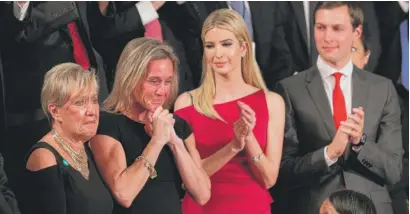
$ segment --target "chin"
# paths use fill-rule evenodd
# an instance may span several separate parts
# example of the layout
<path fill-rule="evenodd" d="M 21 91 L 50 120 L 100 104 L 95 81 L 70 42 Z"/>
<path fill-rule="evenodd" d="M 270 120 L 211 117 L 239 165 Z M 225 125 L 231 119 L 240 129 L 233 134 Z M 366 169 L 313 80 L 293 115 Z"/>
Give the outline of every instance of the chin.
<path fill-rule="evenodd" d="M 214 72 L 217 74 L 221 75 L 225 75 L 229 73 L 230 70 L 226 68 L 214 68 Z"/>

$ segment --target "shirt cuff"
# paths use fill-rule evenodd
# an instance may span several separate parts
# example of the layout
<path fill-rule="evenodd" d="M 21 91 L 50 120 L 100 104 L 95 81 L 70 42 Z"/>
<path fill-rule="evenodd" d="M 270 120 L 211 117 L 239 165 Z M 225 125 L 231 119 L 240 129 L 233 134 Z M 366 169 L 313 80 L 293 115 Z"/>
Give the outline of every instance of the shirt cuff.
<path fill-rule="evenodd" d="M 328 157 L 327 152 L 328 147 L 326 146 L 324 150 L 324 153 L 325 161 L 328 167 L 329 166 L 330 166 L 336 163 L 338 159 L 333 159 L 333 160 Z"/>
<path fill-rule="evenodd" d="M 26 1 L 23 5 L 19 4 L 15 1 L 14 3 L 13 1 L 13 12 L 15 17 L 20 21 L 24 20 L 24 19 L 26 16 L 27 12 L 30 2 L 31 1 Z"/>
<path fill-rule="evenodd" d="M 141 1 L 137 3 L 135 5 L 141 18 L 141 22 L 145 25 L 159 18 L 159 16 L 157 12 L 153 6 L 150 1 Z"/>
<path fill-rule="evenodd" d="M 356 152 L 356 153 L 360 152 L 360 151 L 362 148 L 362 146 L 357 147 L 353 146 L 352 145 L 352 150 Z"/>

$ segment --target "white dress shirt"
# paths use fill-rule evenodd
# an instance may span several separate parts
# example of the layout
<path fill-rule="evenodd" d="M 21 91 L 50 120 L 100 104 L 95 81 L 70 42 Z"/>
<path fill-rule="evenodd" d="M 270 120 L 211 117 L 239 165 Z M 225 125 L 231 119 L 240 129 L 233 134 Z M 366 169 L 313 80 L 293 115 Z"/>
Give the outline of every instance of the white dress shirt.
<path fill-rule="evenodd" d="M 331 109 L 333 115 L 333 92 L 335 85 L 335 78 L 333 75 L 334 73 L 339 72 L 343 74 L 340 81 L 340 86 L 345 99 L 346 115 L 351 114 L 352 100 L 352 80 L 353 64 L 351 60 L 341 69 L 337 70 L 326 63 L 324 61 L 320 56 L 318 56 L 317 65 L 320 74 L 325 90 L 326 95 L 328 99 Z M 324 151 L 325 153 L 325 160 L 328 166 L 332 165 L 337 162 L 337 159 L 333 160 L 327 156 L 327 146 Z"/>
<path fill-rule="evenodd" d="M 401 7 L 404 13 L 408 13 L 409 11 L 409 2 L 407 1 L 398 1 L 399 6 Z"/>
<path fill-rule="evenodd" d="M 150 1 L 141 1 L 135 4 L 135 5 L 141 18 L 142 24 L 145 25 L 159 18 L 159 16 L 156 10 Z"/>
<path fill-rule="evenodd" d="M 23 5 L 18 4 L 16 1 L 14 2 L 13 3 L 13 13 L 16 18 L 20 21 L 24 20 L 25 16 L 26 16 L 27 12 L 30 2 L 30 1 L 25 2 Z"/>

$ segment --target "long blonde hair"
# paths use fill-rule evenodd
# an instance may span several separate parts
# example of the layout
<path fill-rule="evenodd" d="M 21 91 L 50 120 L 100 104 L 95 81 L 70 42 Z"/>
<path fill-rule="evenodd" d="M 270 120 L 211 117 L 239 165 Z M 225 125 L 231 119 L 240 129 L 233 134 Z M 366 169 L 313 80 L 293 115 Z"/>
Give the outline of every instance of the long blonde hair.
<path fill-rule="evenodd" d="M 116 113 L 123 113 L 129 110 L 135 102 L 141 103 L 141 100 L 135 100 L 132 95 L 132 93 L 136 88 L 140 88 L 147 77 L 148 73 L 148 65 L 152 60 L 163 59 L 170 59 L 173 64 L 173 75 L 171 92 L 164 104 L 164 108 L 169 108 L 175 100 L 178 92 L 178 64 L 179 62 L 171 47 L 156 39 L 144 38 L 138 38 L 130 41 L 125 47 L 119 59 L 117 66 L 113 88 L 107 99 L 104 102 L 103 107 L 105 111 Z"/>
<path fill-rule="evenodd" d="M 242 75 L 245 82 L 246 83 L 260 89 L 268 90 L 267 89 L 252 51 L 252 42 L 245 22 L 241 16 L 236 12 L 230 9 L 221 9 L 213 12 L 207 17 L 203 25 L 201 36 L 203 43 L 205 43 L 205 36 L 208 31 L 214 28 L 218 28 L 227 30 L 233 33 L 240 43 L 241 45 L 246 43 L 248 47 L 245 55 L 242 59 L 241 66 Z M 193 104 L 196 110 L 203 115 L 213 119 L 218 119 L 224 121 L 216 111 L 213 106 L 213 101 L 216 94 L 216 85 L 214 73 L 210 67 L 208 67 L 205 54 L 204 53 L 202 61 L 202 72 L 201 85 L 192 93 L 193 99 Z"/>

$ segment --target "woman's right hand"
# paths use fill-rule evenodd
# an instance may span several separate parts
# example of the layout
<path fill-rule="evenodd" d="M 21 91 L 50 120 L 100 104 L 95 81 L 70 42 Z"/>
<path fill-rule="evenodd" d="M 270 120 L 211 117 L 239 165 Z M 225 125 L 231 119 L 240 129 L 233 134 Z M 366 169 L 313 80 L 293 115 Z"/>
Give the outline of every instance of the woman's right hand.
<path fill-rule="evenodd" d="M 233 142 L 233 146 L 236 151 L 241 151 L 244 149 L 245 145 L 245 139 L 249 131 L 249 128 L 245 122 L 243 117 L 240 117 L 234 124 L 233 130 L 234 128 L 234 133 L 235 137 Z"/>
<path fill-rule="evenodd" d="M 153 127 L 152 134 L 152 139 L 156 140 L 154 142 L 160 143 L 162 145 L 163 145 L 167 144 L 170 140 L 171 134 L 171 130 L 175 121 L 172 114 L 166 109 L 163 109 L 160 105 L 154 112 L 152 116 L 152 129 Z"/>

